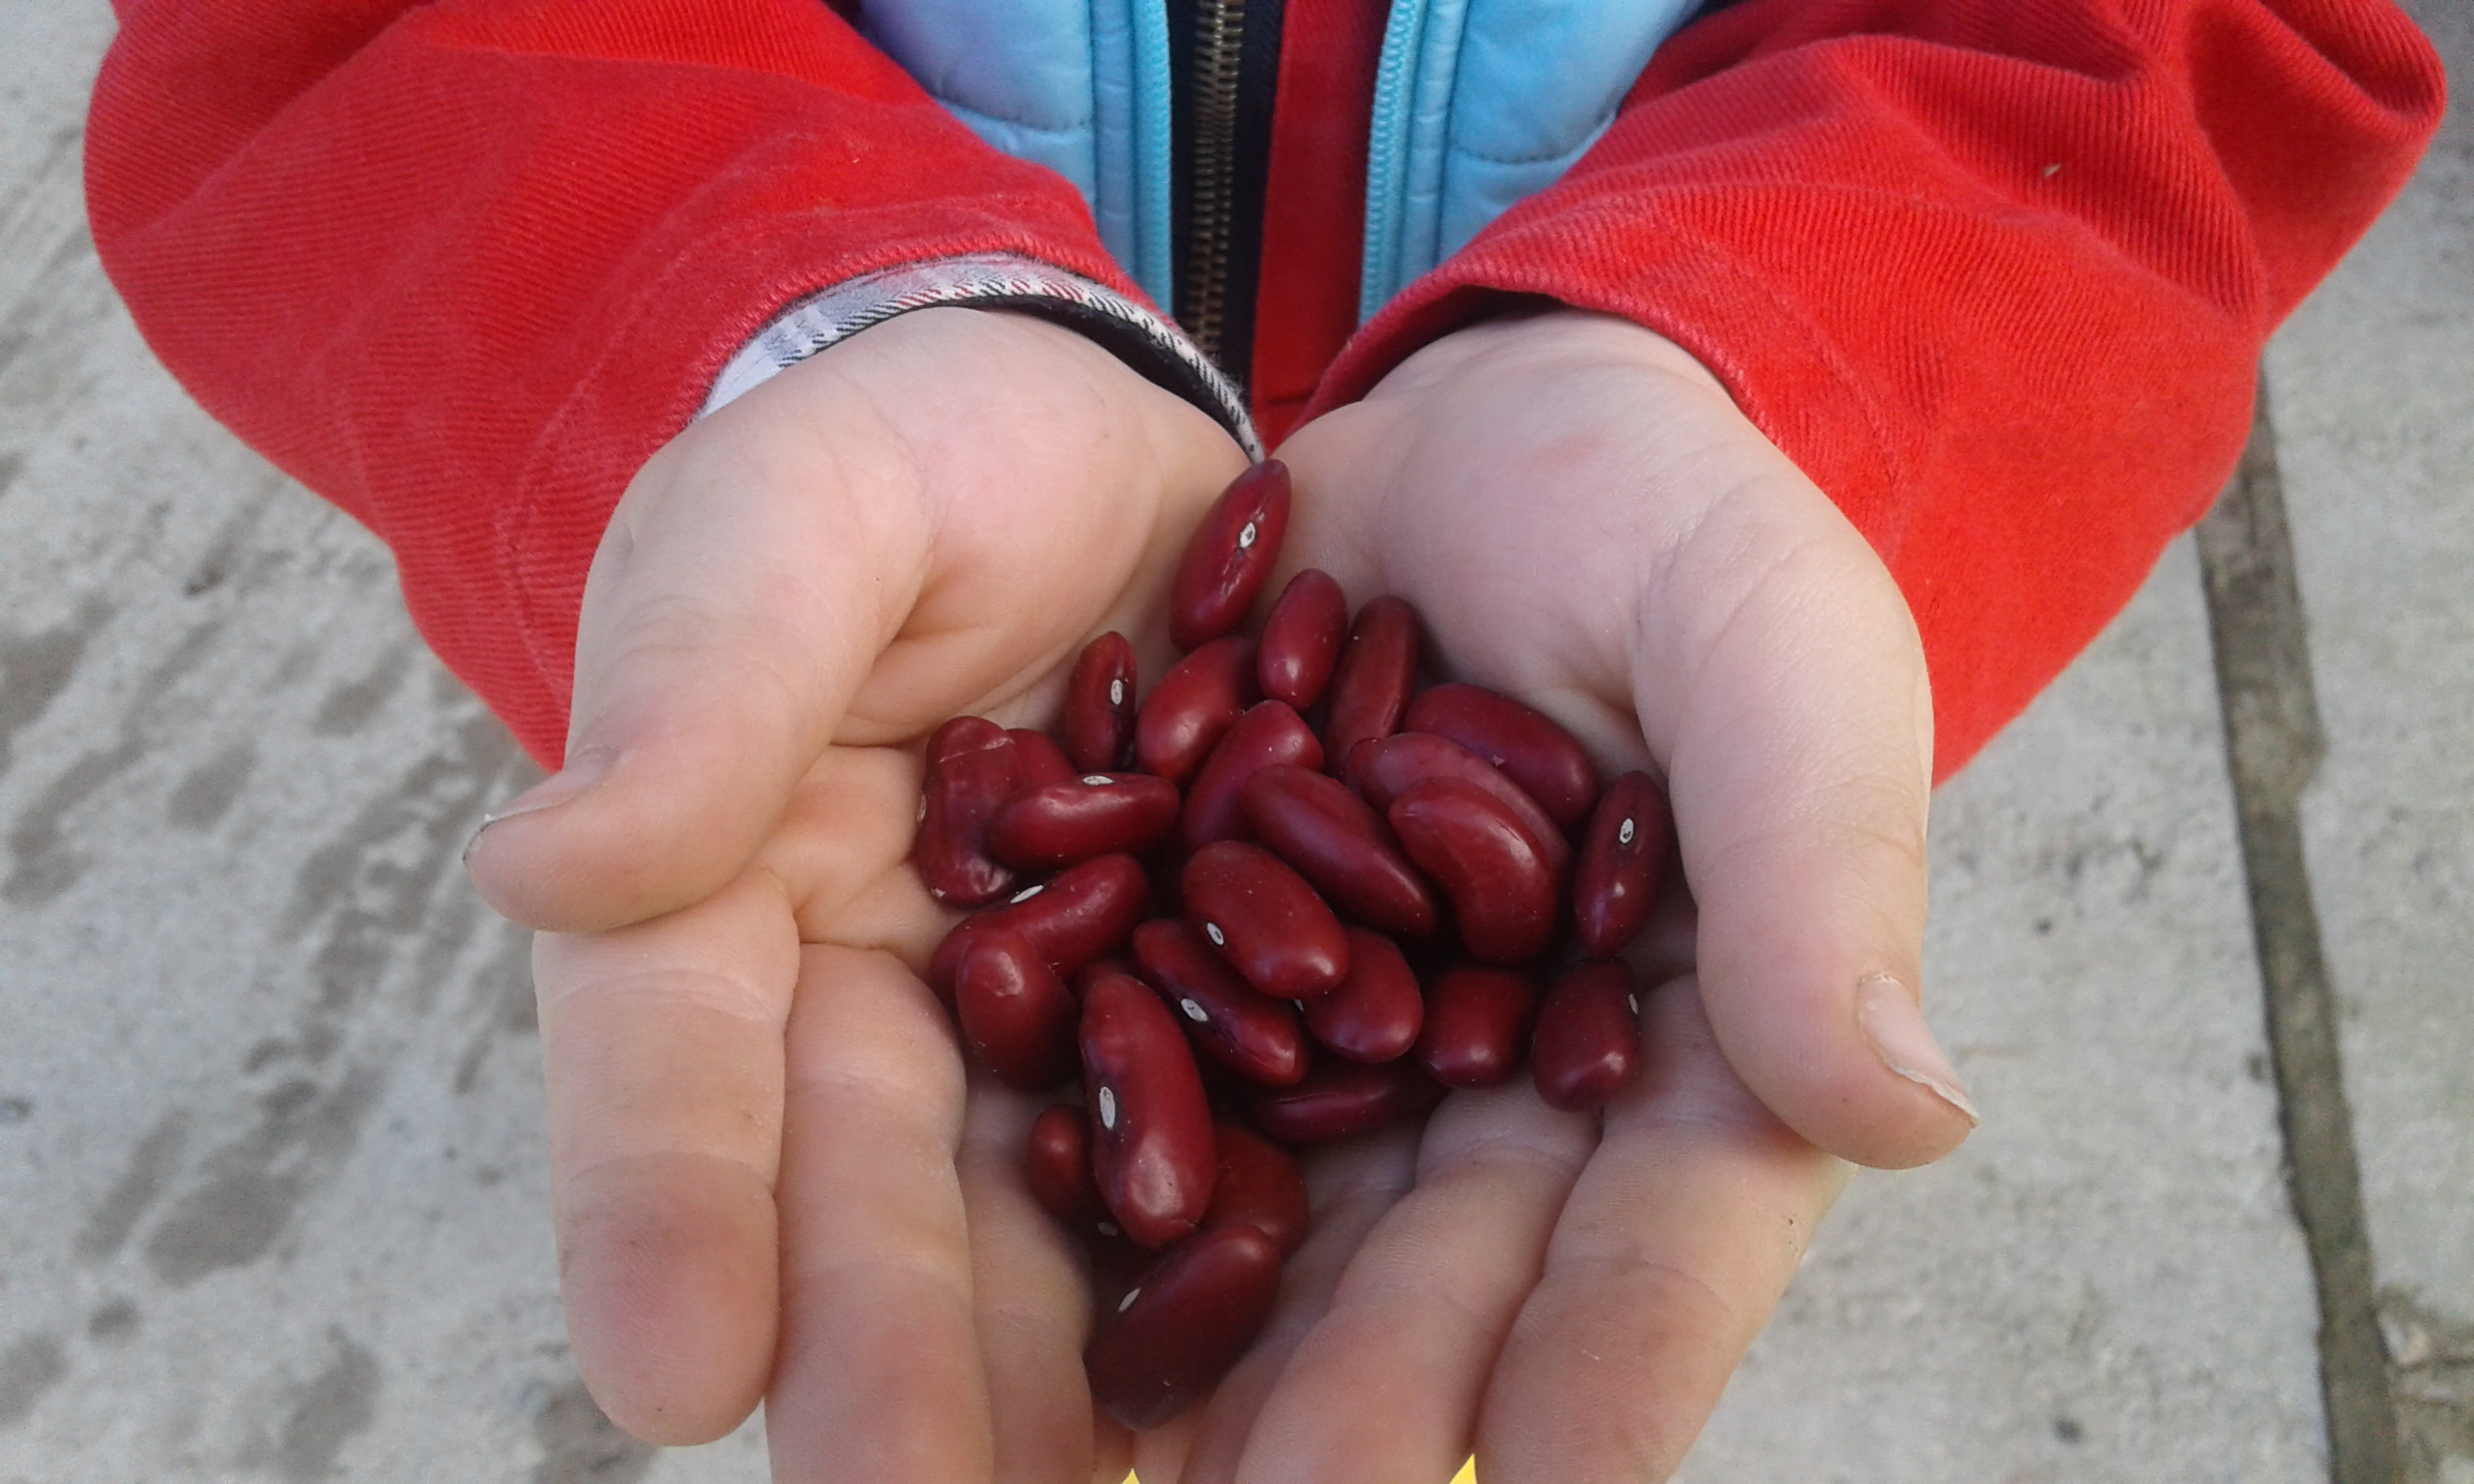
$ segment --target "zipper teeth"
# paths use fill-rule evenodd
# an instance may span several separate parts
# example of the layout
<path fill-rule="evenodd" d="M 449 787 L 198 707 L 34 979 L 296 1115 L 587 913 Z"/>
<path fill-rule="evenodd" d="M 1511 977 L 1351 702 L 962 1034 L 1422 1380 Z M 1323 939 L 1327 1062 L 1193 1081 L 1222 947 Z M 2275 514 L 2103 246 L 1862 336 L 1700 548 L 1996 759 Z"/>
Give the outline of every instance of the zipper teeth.
<path fill-rule="evenodd" d="M 1186 273 L 1188 307 L 1186 328 L 1208 357 L 1224 364 L 1221 341 L 1227 288 L 1226 275 L 1233 210 L 1235 137 L 1240 77 L 1240 53 L 1245 13 L 1244 0 L 1205 0 L 1204 23 L 1196 49 L 1193 114 L 1193 191 Z"/>

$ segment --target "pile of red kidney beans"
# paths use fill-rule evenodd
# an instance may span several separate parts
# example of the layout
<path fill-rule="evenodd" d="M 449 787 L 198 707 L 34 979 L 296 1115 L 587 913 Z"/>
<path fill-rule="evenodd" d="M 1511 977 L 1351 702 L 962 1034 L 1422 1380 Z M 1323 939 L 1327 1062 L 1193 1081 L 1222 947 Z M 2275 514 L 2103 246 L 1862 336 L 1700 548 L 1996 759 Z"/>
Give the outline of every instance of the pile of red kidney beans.
<path fill-rule="evenodd" d="M 1006 1084 L 1037 1094 L 1081 1089 L 1037 1118 L 1026 1156 L 1036 1197 L 1089 1245 L 1100 1310 L 1085 1367 L 1099 1406 L 1131 1428 L 1158 1426 L 1220 1380 L 1268 1317 L 1282 1261 L 1306 1236 L 1307 1190 L 1288 1150 L 1424 1116 L 1452 1089 L 1496 1086 L 1527 1069 L 1546 1102 L 1574 1111 L 1601 1106 L 1633 1075 L 1640 1056 L 1634 975 L 1617 954 L 1640 930 L 1673 849 L 1671 815 L 1659 783 L 1630 772 L 1604 787 L 1570 733 L 1520 702 L 1466 683 L 1419 688 L 1420 619 L 1405 600 L 1379 595 L 1351 616 L 1338 584 L 1317 569 L 1297 573 L 1253 639 L 1236 633 L 1267 585 L 1289 516 L 1288 471 L 1266 461 L 1223 492 L 1185 552 L 1170 595 L 1171 639 L 1184 657 L 1136 703 L 1133 647 L 1115 632 L 1090 642 L 1072 672 L 1058 739 L 964 716 L 932 735 L 913 863 L 932 893 L 951 906 L 982 908 L 947 935 L 929 967 L 973 1056 Z"/>

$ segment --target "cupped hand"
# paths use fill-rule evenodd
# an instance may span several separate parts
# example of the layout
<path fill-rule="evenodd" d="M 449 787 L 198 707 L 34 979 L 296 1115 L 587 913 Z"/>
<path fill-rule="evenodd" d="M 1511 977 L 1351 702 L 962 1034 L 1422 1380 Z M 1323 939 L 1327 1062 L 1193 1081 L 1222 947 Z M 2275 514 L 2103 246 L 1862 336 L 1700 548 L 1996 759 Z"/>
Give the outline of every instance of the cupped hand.
<path fill-rule="evenodd" d="M 535 954 L 563 1298 L 580 1371 L 604 1410 L 637 1436 L 673 1444 L 719 1437 L 764 1396 L 778 1479 L 1084 1481 L 1124 1437 L 1095 1428 L 1080 1367 L 1088 1294 L 1063 1236 L 1031 1200 L 1018 1172 L 1034 1103 L 966 1077 L 945 1014 L 915 975 L 945 922 L 906 864 L 920 783 L 915 742 L 956 714 L 1045 721 L 1078 647 L 1096 631 L 1163 635 L 1168 574 L 1195 519 L 1246 459 L 1218 424 L 1072 330 L 1010 314 L 937 308 L 897 318 L 788 371 L 679 435 L 630 484 L 604 536 L 583 597 L 566 768 L 486 824 L 467 858 L 484 898 L 541 934 Z"/>
<path fill-rule="evenodd" d="M 1419 606 L 1449 672 L 1528 699 L 1583 737 L 1606 771 L 1650 767 L 1668 780 L 1696 923 L 1670 915 L 1665 944 L 1643 949 L 1645 1073 L 1600 1117 L 1554 1112 L 1525 1083 L 1450 1099 L 1423 1131 L 1370 1137 L 1309 1160 L 1318 1222 L 1265 1336 L 1202 1412 L 1142 1441 L 1144 1484 L 1443 1481 L 1474 1448 L 1484 1484 L 1583 1484 L 1665 1478 L 1699 1430 L 1854 1163 L 1898 1167 L 1937 1158 L 1965 1137 L 1975 1116 L 1918 1012 L 1932 731 L 1923 653 L 1901 593 L 1863 538 L 1684 352 L 1627 322 L 1559 311 L 1490 323 L 1442 339 L 1396 368 L 1371 394 L 1305 427 L 1281 450 L 1299 488 L 1284 564 L 1323 566 L 1354 595 L 1398 592 Z"/>

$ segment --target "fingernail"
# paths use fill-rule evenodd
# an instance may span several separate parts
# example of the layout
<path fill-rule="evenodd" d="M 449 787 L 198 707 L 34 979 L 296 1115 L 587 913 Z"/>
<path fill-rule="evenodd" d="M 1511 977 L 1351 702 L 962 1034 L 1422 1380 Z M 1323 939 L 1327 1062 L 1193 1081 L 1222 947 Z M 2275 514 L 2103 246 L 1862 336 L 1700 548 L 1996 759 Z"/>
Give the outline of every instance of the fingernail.
<path fill-rule="evenodd" d="M 514 816 L 541 812 L 571 800 L 597 785 L 607 777 L 618 756 L 617 748 L 596 746 L 579 750 L 560 771 L 486 814 L 463 852 L 468 860 L 475 845 L 490 826 Z"/>
<path fill-rule="evenodd" d="M 1891 974 L 1874 972 L 1859 982 L 1856 1009 L 1858 1027 L 1882 1061 L 1896 1074 L 1928 1088 L 1966 1117 L 1972 1127 L 1980 1124 L 1980 1114 L 1964 1089 L 1956 1070 L 1926 1026 L 1916 995 Z"/>

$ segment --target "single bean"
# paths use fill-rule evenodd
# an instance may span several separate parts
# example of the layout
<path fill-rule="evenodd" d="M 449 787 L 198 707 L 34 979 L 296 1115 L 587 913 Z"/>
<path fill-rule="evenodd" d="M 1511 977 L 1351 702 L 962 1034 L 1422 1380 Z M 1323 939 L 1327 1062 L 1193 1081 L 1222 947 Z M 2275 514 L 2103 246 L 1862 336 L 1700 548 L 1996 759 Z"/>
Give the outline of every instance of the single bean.
<path fill-rule="evenodd" d="M 1329 711 L 1324 732 L 1326 765 L 1337 773 L 1346 765 L 1350 754 L 1360 743 L 1393 734 L 1409 700 L 1420 656 L 1419 619 L 1411 605 L 1396 596 L 1383 595 L 1370 600 L 1359 611 L 1329 690 Z"/>
<path fill-rule="evenodd" d="M 992 900 L 1014 887 L 1015 873 L 986 854 L 984 838 L 987 821 L 1017 788 L 1017 747 L 1005 729 L 981 717 L 959 717 L 940 725 L 927 742 L 921 812 L 910 858 L 924 885 L 939 900 L 953 906 L 977 906 Z"/>
<path fill-rule="evenodd" d="M 1251 775 L 1240 795 L 1244 815 L 1254 837 L 1290 865 L 1337 907 L 1389 932 L 1413 937 L 1426 937 L 1436 927 L 1437 908 L 1432 891 L 1400 849 L 1387 823 L 1368 804 L 1337 780 L 1304 766 L 1271 766 Z"/>
<path fill-rule="evenodd" d="M 1447 683 L 1425 690 L 1412 701 L 1401 723 L 1401 730 L 1434 733 L 1456 741 L 1510 776 L 1541 806 L 1560 827 L 1569 827 L 1587 816 L 1599 792 L 1596 773 L 1585 749 L 1565 728 L 1528 705 L 1482 687 L 1464 683 Z"/>
<path fill-rule="evenodd" d="M 1089 1259 L 1094 1328 L 1117 1313 L 1120 1304 L 1134 1292 L 1146 1272 L 1160 1260 L 1163 1254 L 1131 1243 L 1110 1221 L 1099 1235 L 1087 1235 L 1082 1246 Z"/>
<path fill-rule="evenodd" d="M 1165 1254 L 1119 1299 L 1115 1312 L 1102 1316 L 1084 1361 L 1093 1399 L 1101 1411 L 1128 1429 L 1148 1430 L 1167 1422 L 1213 1387 L 1247 1351 L 1267 1319 L 1280 1286 L 1280 1254 L 1269 1238 L 1250 1224 L 1233 1223 L 1201 1234 Z"/>
<path fill-rule="evenodd" d="M 1533 1038 L 1532 1070 L 1541 1098 L 1554 1107 L 1581 1112 L 1602 1106 L 1632 1079 L 1641 1062 L 1637 991 L 1630 967 L 1620 959 L 1590 959 L 1573 966 L 1559 977 L 1540 1007 Z"/>
<path fill-rule="evenodd" d="M 1363 1063 L 1388 1063 L 1405 1054 L 1418 1039 L 1425 1008 L 1417 978 L 1397 945 L 1388 935 L 1353 927 L 1346 929 L 1349 947 L 1349 972 L 1332 993 L 1305 1002 L 1304 1017 L 1308 1029 L 1318 1042 L 1342 1058 Z"/>
<path fill-rule="evenodd" d="M 1106 1227 L 1106 1234 L 1116 1234 L 1092 1172 L 1088 1111 L 1073 1104 L 1059 1103 L 1046 1108 L 1031 1125 L 1025 1160 L 1026 1182 L 1035 1199 L 1062 1223 L 1079 1234 L 1090 1235 Z"/>
<path fill-rule="evenodd" d="M 1440 778 L 1418 784 L 1393 799 L 1388 818 L 1410 859 L 1439 885 L 1452 903 L 1463 946 L 1480 961 L 1503 967 L 1525 963 L 1539 956 L 1552 944 L 1560 883 L 1536 838 L 1510 808 L 1486 790 L 1457 779 Z"/>
<path fill-rule="evenodd" d="M 1016 797 L 1024 791 L 1079 777 L 1085 771 L 1075 768 L 1061 746 L 1045 733 L 1031 728 L 1010 728 L 1008 734 L 1017 744 L 1017 775 Z"/>
<path fill-rule="evenodd" d="M 1309 1144 L 1340 1139 L 1424 1114 L 1440 1101 L 1447 1090 L 1424 1074 L 1415 1062 L 1404 1059 L 1377 1065 L 1330 1060 L 1319 1062 L 1296 1087 L 1257 1092 L 1249 1100 L 1249 1111 L 1256 1126 L 1272 1137 L 1292 1144 Z"/>
<path fill-rule="evenodd" d="M 1404 730 L 1358 750 L 1343 780 L 1379 812 L 1387 811 L 1395 798 L 1409 787 L 1432 778 L 1454 778 L 1487 790 L 1513 811 L 1544 849 L 1550 864 L 1560 878 L 1569 859 L 1569 844 L 1541 806 L 1507 775 L 1456 742 L 1427 733 Z"/>
<path fill-rule="evenodd" d="M 1175 785 L 1164 779 L 1137 773 L 1104 774 L 1094 773 L 1019 792 L 990 819 L 985 836 L 988 852 L 1002 863 L 1023 870 L 1056 870 L 1102 854 L 1145 852 L 1165 840 L 1176 824 L 1181 805 Z"/>
<path fill-rule="evenodd" d="M 1188 787 L 1178 828 L 1180 842 L 1188 851 L 1241 834 L 1244 822 L 1240 793 L 1248 781 L 1264 768 L 1283 764 L 1319 769 L 1323 760 L 1322 745 L 1313 731 L 1287 702 L 1267 699 L 1251 707 L 1224 733 Z"/>
<path fill-rule="evenodd" d="M 1541 993 L 1535 971 L 1462 964 L 1439 975 L 1427 993 L 1424 1020 L 1415 1054 L 1418 1064 L 1438 1082 L 1453 1088 L 1484 1088 L 1509 1081 L 1521 1068 Z"/>
<path fill-rule="evenodd" d="M 1190 651 L 1237 628 L 1270 576 L 1284 535 L 1291 502 L 1291 480 L 1287 468 L 1278 460 L 1266 460 L 1243 471 L 1211 505 L 1184 551 L 1171 586 L 1169 609 L 1170 639 L 1180 651 Z"/>
<path fill-rule="evenodd" d="M 1611 957 L 1631 941 L 1646 923 L 1674 843 L 1672 813 L 1664 788 L 1648 774 L 1636 771 L 1624 774 L 1603 793 L 1593 813 L 1575 863 L 1572 901 L 1574 921 L 1584 953 L 1595 957 Z"/>
<path fill-rule="evenodd" d="M 1082 650 L 1069 678 L 1063 714 L 1064 749 L 1076 773 L 1117 771 L 1130 761 L 1136 709 L 1136 663 L 1131 643 L 1123 635 L 1112 631 L 1097 637 Z"/>
<path fill-rule="evenodd" d="M 1023 889 L 974 922 L 991 918 L 1022 933 L 1060 974 L 1070 978 L 1100 957 L 1117 950 L 1148 911 L 1149 880 L 1140 863 L 1128 854 L 1102 855 L 1067 869 L 1044 884 Z"/>
<path fill-rule="evenodd" d="M 1092 982 L 1083 1001 L 1079 1041 L 1090 1124 L 1094 1179 L 1108 1209 L 1128 1238 L 1145 1247 L 1161 1247 L 1193 1232 L 1209 1205 L 1217 1171 L 1217 1148 L 1203 1088 L 1187 1042 L 1172 1016 L 1150 987 L 1131 976 L 1109 975 Z"/>
<path fill-rule="evenodd" d="M 956 972 L 954 998 L 964 1040 L 984 1065 L 1006 1084 L 1025 1092 L 1044 1092 L 1072 1077 L 1076 1064 L 1076 1030 L 1079 1008 L 1063 981 L 1021 932 L 999 926 L 975 934 Z"/>
<path fill-rule="evenodd" d="M 1294 1006 L 1254 989 L 1188 922 L 1161 919 L 1136 928 L 1131 944 L 1139 974 L 1173 1008 L 1198 1050 L 1209 1060 L 1261 1086 L 1289 1086 L 1305 1075 L 1309 1058 Z"/>
<path fill-rule="evenodd" d="M 1259 845 L 1224 840 L 1205 846 L 1189 858 L 1180 874 L 1185 916 L 1255 988 L 1281 999 L 1300 999 L 1328 992 L 1338 985 L 1347 970 L 1347 940 L 1336 916 L 1301 875 Z"/>
<path fill-rule="evenodd" d="M 966 917 L 949 929 L 930 957 L 923 976 L 930 986 L 950 1011 L 954 1004 L 955 984 L 960 964 L 980 933 L 988 926 L 992 913 Z"/>
<path fill-rule="evenodd" d="M 1319 699 L 1333 675 L 1348 627 L 1349 614 L 1345 595 L 1337 581 L 1320 569 L 1307 568 L 1294 576 L 1271 610 L 1258 640 L 1257 677 L 1263 695 L 1283 701 L 1302 712 Z"/>
<path fill-rule="evenodd" d="M 1295 1159 L 1284 1150 L 1234 1119 L 1221 1118 L 1214 1124 L 1220 1161 L 1213 1200 L 1200 1224 L 1205 1231 L 1236 1221 L 1251 1224 L 1270 1238 L 1283 1260 L 1303 1244 L 1309 1227 L 1309 1202 L 1302 1173 Z"/>
<path fill-rule="evenodd" d="M 1229 635 L 1206 644 L 1182 659 L 1158 681 L 1143 700 L 1136 722 L 1135 752 L 1137 767 L 1183 786 L 1199 767 L 1222 736 L 1256 699 L 1253 641 Z"/>

